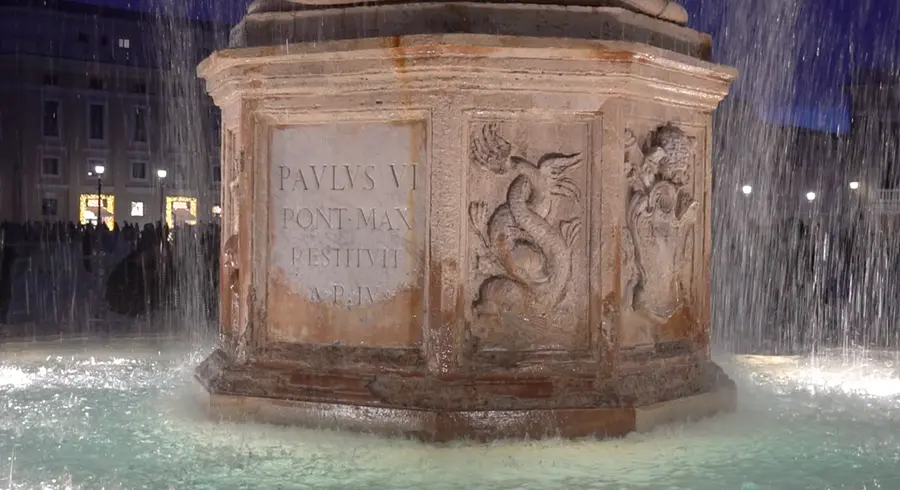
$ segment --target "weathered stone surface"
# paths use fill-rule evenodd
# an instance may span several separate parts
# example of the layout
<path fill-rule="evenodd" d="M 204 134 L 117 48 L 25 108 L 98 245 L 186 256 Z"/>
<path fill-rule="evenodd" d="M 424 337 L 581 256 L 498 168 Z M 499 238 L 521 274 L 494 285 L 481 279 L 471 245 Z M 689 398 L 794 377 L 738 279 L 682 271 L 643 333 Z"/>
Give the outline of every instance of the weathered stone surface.
<path fill-rule="evenodd" d="M 278 4 L 269 9 L 255 8 L 231 31 L 231 47 L 282 46 L 286 44 L 372 38 L 380 38 L 389 43 L 396 37 L 432 34 L 480 34 L 484 35 L 598 40 L 640 43 L 695 57 L 709 59 L 712 39 L 706 35 L 657 17 L 635 12 L 634 3 L 655 3 L 659 0 L 597 0 L 572 4 L 547 2 L 481 2 L 447 1 L 395 2 L 384 4 L 369 2 L 326 8 L 320 5 Z M 663 19 L 669 15 L 686 20 L 686 13 L 674 2 L 667 2 L 668 8 L 659 12 Z"/>
<path fill-rule="evenodd" d="M 710 113 L 726 93 L 734 72 L 692 57 L 638 43 L 461 34 L 446 34 L 235 49 L 216 53 L 199 68 L 213 97 L 223 109 L 225 191 L 222 229 L 234 234 L 224 248 L 234 304 L 223 308 L 223 346 L 197 370 L 215 412 L 275 421 L 408 433 L 430 440 L 553 435 L 618 435 L 662 421 L 733 407 L 733 386 L 709 360 L 709 269 Z"/>
<path fill-rule="evenodd" d="M 554 4 L 568 6 L 609 6 L 626 8 L 649 16 L 681 24 L 687 23 L 688 18 L 687 11 L 677 2 L 673 0 L 554 0 L 536 1 L 520 0 L 514 3 Z M 397 3 L 420 3 L 416 2 L 390 0 L 255 0 L 248 9 L 248 13 L 279 12 L 287 12 L 307 9 L 337 7 L 345 7 L 357 5 L 367 5 Z M 503 0 L 495 0 L 495 3 L 503 3 Z"/>
<path fill-rule="evenodd" d="M 591 156 L 589 125 L 586 121 L 561 122 L 509 121 L 476 118 L 468 122 L 469 160 L 467 191 L 468 235 L 472 244 L 467 271 L 471 322 L 468 334 L 475 350 L 519 351 L 541 349 L 576 350 L 589 344 L 588 307 L 588 238 L 583 226 L 588 222 L 587 187 Z"/>

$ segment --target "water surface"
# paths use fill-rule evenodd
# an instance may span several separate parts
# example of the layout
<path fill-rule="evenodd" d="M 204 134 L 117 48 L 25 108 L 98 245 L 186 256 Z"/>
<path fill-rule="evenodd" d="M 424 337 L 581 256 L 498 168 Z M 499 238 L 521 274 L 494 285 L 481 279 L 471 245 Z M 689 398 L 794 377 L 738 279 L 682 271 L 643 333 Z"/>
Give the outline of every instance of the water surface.
<path fill-rule="evenodd" d="M 566 489 L 715 490 L 722 489 L 900 489 L 900 378 L 896 375 L 897 355 L 861 351 L 811 359 L 788 357 L 743 357 L 722 359 L 740 387 L 739 411 L 696 423 L 667 425 L 653 432 L 614 440 L 503 441 L 492 444 L 457 443 L 439 446 L 339 432 L 210 421 L 201 418 L 193 400 L 192 369 L 204 352 L 191 352 L 176 342 L 144 341 L 8 344 L 0 350 L 0 488 L 29 489 L 310 489 Z"/>

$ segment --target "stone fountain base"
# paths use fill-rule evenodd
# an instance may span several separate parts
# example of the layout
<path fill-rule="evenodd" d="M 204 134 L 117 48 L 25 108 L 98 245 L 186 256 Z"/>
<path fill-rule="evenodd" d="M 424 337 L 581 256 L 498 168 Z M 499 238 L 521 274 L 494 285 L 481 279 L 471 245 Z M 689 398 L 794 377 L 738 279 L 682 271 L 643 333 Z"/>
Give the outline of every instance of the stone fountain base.
<path fill-rule="evenodd" d="M 709 36 L 622 8 L 497 2 L 404 2 L 387 5 L 309 8 L 290 3 L 252 11 L 235 30 L 231 49 L 215 53 L 199 68 L 223 114 L 223 265 L 221 331 L 225 346 L 200 365 L 197 374 L 214 412 L 234 418 L 407 434 L 431 441 L 517 437 L 615 435 L 734 407 L 734 386 L 709 359 L 709 280 L 712 111 L 726 93 L 734 71 L 708 62 Z"/>
<path fill-rule="evenodd" d="M 525 377 L 438 378 L 395 375 L 324 372 L 306 369 L 284 362 L 264 361 L 235 365 L 224 351 L 218 349 L 198 367 L 197 378 L 204 389 L 203 402 L 212 418 L 322 428 L 345 429 L 395 436 L 409 436 L 428 442 L 441 442 L 463 438 L 484 441 L 506 438 L 585 437 L 618 437 L 633 431 L 646 432 L 662 424 L 698 419 L 735 409 L 737 397 L 735 385 L 715 363 L 708 362 L 628 376 L 616 384 L 595 389 L 593 380 L 588 377 L 529 378 Z M 698 379 L 697 384 L 682 384 L 684 379 Z M 697 377 L 687 371 L 701 371 Z"/>

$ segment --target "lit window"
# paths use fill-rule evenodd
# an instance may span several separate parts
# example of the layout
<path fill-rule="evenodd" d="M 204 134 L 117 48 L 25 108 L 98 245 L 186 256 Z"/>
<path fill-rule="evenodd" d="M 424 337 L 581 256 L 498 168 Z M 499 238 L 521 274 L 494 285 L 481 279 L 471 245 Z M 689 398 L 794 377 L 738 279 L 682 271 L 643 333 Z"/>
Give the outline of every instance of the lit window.
<path fill-rule="evenodd" d="M 121 48 L 126 49 L 130 49 L 130 39 L 126 38 L 119 38 L 118 41 L 118 47 Z"/>
<path fill-rule="evenodd" d="M 140 201 L 131 201 L 131 217 L 144 217 L 144 203 Z"/>

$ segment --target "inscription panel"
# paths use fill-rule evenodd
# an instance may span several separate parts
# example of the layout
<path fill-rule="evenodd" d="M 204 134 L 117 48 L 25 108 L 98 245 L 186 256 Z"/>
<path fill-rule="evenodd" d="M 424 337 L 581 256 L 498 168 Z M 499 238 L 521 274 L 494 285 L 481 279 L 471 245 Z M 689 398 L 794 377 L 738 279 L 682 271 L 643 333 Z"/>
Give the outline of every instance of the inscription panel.
<path fill-rule="evenodd" d="M 422 121 L 397 121 L 389 122 L 346 122 L 315 124 L 276 129 L 272 134 L 270 174 L 270 237 L 271 241 L 269 314 L 274 335 L 278 340 L 300 342 L 337 342 L 372 345 L 408 345 L 418 341 L 423 304 L 427 195 L 426 123 Z"/>

